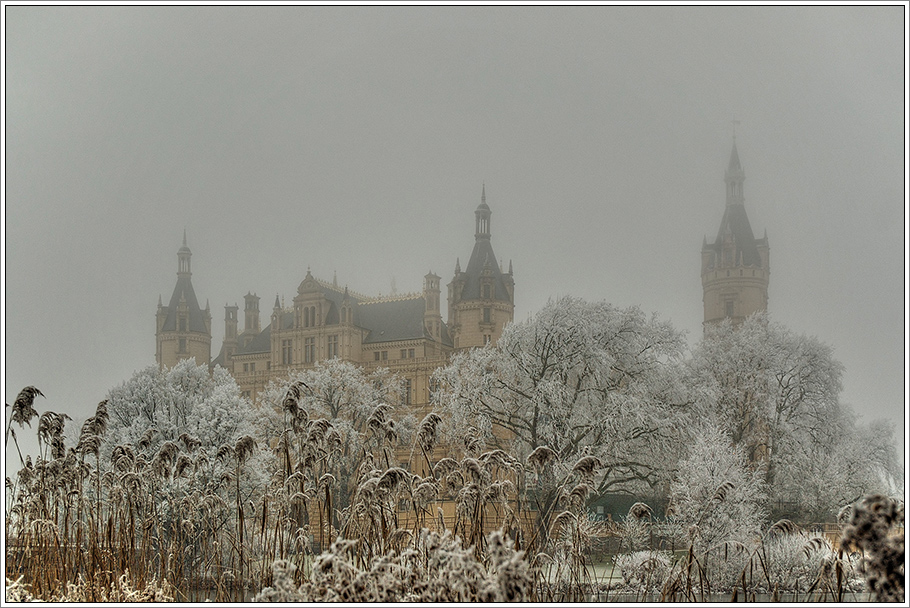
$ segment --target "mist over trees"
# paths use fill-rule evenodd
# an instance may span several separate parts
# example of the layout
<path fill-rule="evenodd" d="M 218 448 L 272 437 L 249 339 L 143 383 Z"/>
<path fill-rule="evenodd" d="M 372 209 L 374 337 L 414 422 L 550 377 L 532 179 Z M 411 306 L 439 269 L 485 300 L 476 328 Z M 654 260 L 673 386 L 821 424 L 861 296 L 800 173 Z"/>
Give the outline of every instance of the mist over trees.
<path fill-rule="evenodd" d="M 847 508 L 864 496 L 891 509 L 886 528 L 874 538 L 862 536 L 862 520 L 854 525 L 857 537 L 877 547 L 903 519 L 902 503 L 887 498 L 903 492 L 903 473 L 897 460 L 892 429 L 880 422 L 861 426 L 839 398 L 843 369 L 829 346 L 754 314 L 737 328 L 726 322 L 710 328 L 691 352 L 673 325 L 638 309 L 566 297 L 551 301 L 533 317 L 507 326 L 497 343 L 458 353 L 432 376 L 433 410 L 419 422 L 402 400 L 402 380 L 382 367 L 371 371 L 334 358 L 270 383 L 254 407 L 226 370 L 183 361 L 170 369 L 146 368 L 112 390 L 78 432 L 65 432 L 68 416 L 34 409 L 38 388 L 26 387 L 8 411 L 7 438 L 38 417 L 39 456 L 25 458 L 15 480 L 8 479 L 7 535 L 19 547 L 39 547 L 51 567 L 33 572 L 27 589 L 16 583 L 16 597 L 67 597 L 84 601 L 112 601 L 124 597 L 162 598 L 173 592 L 167 581 L 210 586 L 222 600 L 268 584 L 262 597 L 355 599 L 441 597 L 415 588 L 404 570 L 392 580 L 387 566 L 420 554 L 427 561 L 455 551 L 460 557 L 447 578 L 475 577 L 460 597 L 583 600 L 589 545 L 606 530 L 589 509 L 607 494 L 623 493 L 639 499 L 613 532 L 624 538 L 615 562 L 625 587 L 693 600 L 691 572 L 704 570 L 709 589 L 746 588 L 744 573 L 762 567 L 763 576 L 750 579 L 751 589 L 799 588 L 814 577 L 831 589 L 859 588 L 859 562 L 790 522 L 849 522 L 876 514 Z M 690 548 L 685 561 L 650 545 L 654 533 Z M 28 554 L 19 552 L 6 561 L 21 569 Z M 523 573 L 513 581 L 503 569 L 508 562 Z M 486 536 L 488 523 L 501 531 Z"/>
<path fill-rule="evenodd" d="M 804 517 L 832 518 L 840 507 L 870 491 L 894 492 L 902 482 L 892 435 L 879 424 L 860 427 L 839 400 L 843 367 L 834 357 L 830 346 L 772 322 L 765 313 L 755 314 L 737 328 L 727 321 L 711 328 L 690 354 L 685 352 L 682 336 L 669 324 L 636 308 L 618 309 L 608 304 L 566 297 L 550 302 L 530 320 L 509 325 L 496 345 L 460 353 L 436 375 L 443 387 L 437 401 L 450 420 L 454 441 L 467 432 L 479 432 L 487 443 L 524 455 L 541 446 L 554 450 L 563 462 L 582 455 L 596 456 L 599 464 L 593 497 L 609 492 L 668 494 L 669 483 L 686 483 L 680 465 L 699 444 L 702 423 L 712 423 L 725 439 L 762 476 L 764 502 L 792 502 Z"/>

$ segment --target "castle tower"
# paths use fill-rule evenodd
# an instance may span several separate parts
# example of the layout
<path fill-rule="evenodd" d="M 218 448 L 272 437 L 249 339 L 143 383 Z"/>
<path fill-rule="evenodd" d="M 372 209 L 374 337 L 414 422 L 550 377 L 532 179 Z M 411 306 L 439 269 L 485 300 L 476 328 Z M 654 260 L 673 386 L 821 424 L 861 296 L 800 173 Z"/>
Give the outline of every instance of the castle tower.
<path fill-rule="evenodd" d="M 701 272 L 703 288 L 704 326 L 730 318 L 734 324 L 739 324 L 754 312 L 767 310 L 770 269 L 767 233 L 760 240 L 754 237 L 746 212 L 743 185 L 746 177 L 740 161 L 734 137 L 734 142 L 728 167 L 725 173 L 726 193 L 726 207 L 716 239 L 713 244 L 703 240 Z"/>
<path fill-rule="evenodd" d="M 249 293 L 244 296 L 245 304 L 245 316 L 244 329 L 241 335 L 241 340 L 245 346 L 256 336 L 261 332 L 260 321 L 259 301 L 260 299 L 257 295 Z"/>
<path fill-rule="evenodd" d="M 211 317 L 208 302 L 205 310 L 200 309 L 191 281 L 191 252 L 186 243 L 186 234 L 184 230 L 183 245 L 178 251 L 178 263 L 177 282 L 168 305 L 163 307 L 160 296 L 156 318 L 156 363 L 162 367 L 171 367 L 182 359 L 195 358 L 197 364 L 209 365 L 211 361 Z"/>
<path fill-rule="evenodd" d="M 427 335 L 431 336 L 433 340 L 440 341 L 442 322 L 440 304 L 440 282 L 441 278 L 430 271 L 425 277 L 423 294 L 425 303 L 424 322 L 424 327 Z"/>
<path fill-rule="evenodd" d="M 502 273 L 491 245 L 491 211 L 486 202 L 484 185 L 480 204 L 475 211 L 475 245 L 465 271 L 461 271 L 460 262 L 456 260 L 456 267 L 453 279 L 448 286 L 448 328 L 452 336 L 455 348 L 479 347 L 498 339 L 505 325 L 513 320 L 514 310 L 514 283 L 511 266 L 508 273 Z"/>

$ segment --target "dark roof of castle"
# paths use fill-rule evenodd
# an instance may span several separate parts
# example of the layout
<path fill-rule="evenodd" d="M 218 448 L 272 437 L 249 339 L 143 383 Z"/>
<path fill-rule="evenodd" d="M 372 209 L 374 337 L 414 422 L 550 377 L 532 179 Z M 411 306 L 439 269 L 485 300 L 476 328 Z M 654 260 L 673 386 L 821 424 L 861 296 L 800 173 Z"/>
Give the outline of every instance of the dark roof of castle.
<path fill-rule="evenodd" d="M 424 315 L 426 304 L 423 296 L 407 298 L 363 303 L 356 308 L 355 316 L 357 325 L 370 330 L 362 342 L 366 344 L 425 338 L 426 334 L 424 323 Z M 441 325 L 441 341 L 448 346 L 452 344 L 444 321 Z"/>
<path fill-rule="evenodd" d="M 425 300 L 422 295 L 375 301 L 362 301 L 360 297 L 347 293 L 348 300 L 352 307 L 355 325 L 368 331 L 362 342 L 366 344 L 427 338 L 424 324 Z M 329 301 L 330 305 L 325 317 L 325 324 L 330 325 L 338 324 L 340 316 L 339 311 L 345 296 L 345 291 L 318 281 L 319 290 Z M 240 355 L 267 352 L 271 350 L 271 323 L 244 346 L 240 341 L 235 354 Z M 292 329 L 294 320 L 294 313 L 290 311 L 283 311 L 280 316 L 281 330 Z M 440 331 L 442 344 L 451 346 L 453 343 L 446 326 L 442 321 Z M 223 349 L 213 361 L 213 365 L 224 365 Z"/>
<path fill-rule="evenodd" d="M 741 263 L 746 266 L 762 267 L 762 263 L 758 248 L 759 240 L 755 239 L 744 205 L 740 204 L 733 204 L 726 207 L 715 243 L 708 246 L 719 254 L 722 247 L 724 236 L 728 233 L 732 235 L 735 246 L 735 263 Z"/>
<path fill-rule="evenodd" d="M 505 286 L 505 277 L 500 268 L 492 248 L 489 238 L 478 238 L 476 242 L 467 266 L 462 276 L 466 281 L 461 293 L 461 300 L 481 299 L 480 278 L 488 263 L 493 279 L 493 299 L 510 302 L 509 294 Z"/>
<path fill-rule="evenodd" d="M 175 288 L 167 307 L 167 316 L 163 325 L 161 331 L 176 331 L 177 327 L 177 323 L 176 318 L 178 305 L 181 299 L 185 300 L 188 308 L 189 316 L 189 322 L 188 327 L 189 331 L 207 333 L 203 312 L 199 305 L 189 275 L 179 275 Z"/>

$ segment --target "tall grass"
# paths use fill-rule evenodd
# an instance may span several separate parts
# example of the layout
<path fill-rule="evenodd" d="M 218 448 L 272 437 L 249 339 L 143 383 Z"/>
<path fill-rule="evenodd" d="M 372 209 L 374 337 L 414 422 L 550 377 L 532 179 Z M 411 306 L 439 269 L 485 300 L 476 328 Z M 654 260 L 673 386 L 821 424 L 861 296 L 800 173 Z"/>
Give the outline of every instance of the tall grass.
<path fill-rule="evenodd" d="M 74 447 L 64 444 L 65 416 L 47 411 L 39 417 L 32 404 L 38 389 L 24 389 L 9 417 L 6 437 L 14 437 L 9 422 L 23 426 L 38 416 L 39 455 L 24 456 L 16 479 L 6 479 L 7 601 L 246 601 L 502 601 L 549 602 L 607 600 L 717 601 L 719 593 L 733 600 L 770 596 L 773 600 L 838 601 L 862 587 L 860 561 L 878 598 L 903 598 L 903 543 L 896 540 L 894 528 L 903 525 L 903 507 L 880 497 L 869 499 L 844 518 L 845 542 L 838 546 L 783 519 L 750 543 L 724 541 L 704 546 L 691 537 L 685 551 L 673 553 L 651 543 L 665 532 L 648 506 L 637 502 L 619 527 L 621 554 L 615 557 L 613 580 L 596 578 L 591 560 L 592 543 L 609 529 L 587 517 L 597 462 L 586 455 L 566 468 L 543 512 L 531 508 L 541 479 L 554 474 L 555 452 L 539 448 L 523 462 L 503 450 L 468 442 L 460 454 L 437 444 L 438 415 L 430 413 L 420 424 L 411 445 L 400 446 L 387 404 L 376 405 L 367 423 L 369 436 L 352 480 L 335 479 L 333 464 L 342 450 L 340 436 L 329 419 L 313 419 L 299 404 L 299 390 L 291 385 L 282 404 L 283 426 L 273 438 L 245 436 L 211 454 L 188 434 L 156 446 L 154 429 L 133 444 L 116 445 L 106 461 L 99 450 L 108 422 L 105 402 L 85 424 Z M 249 489 L 251 455 L 265 452 L 272 474 L 266 487 Z M 342 482 L 353 488 L 348 504 L 339 507 L 336 498 Z"/>

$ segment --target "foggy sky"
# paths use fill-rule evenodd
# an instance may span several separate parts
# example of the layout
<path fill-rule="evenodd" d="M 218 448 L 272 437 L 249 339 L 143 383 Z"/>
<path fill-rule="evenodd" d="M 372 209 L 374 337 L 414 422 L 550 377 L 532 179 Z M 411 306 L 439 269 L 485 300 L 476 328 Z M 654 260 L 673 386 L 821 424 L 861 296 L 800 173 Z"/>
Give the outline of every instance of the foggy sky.
<path fill-rule="evenodd" d="M 745 204 L 756 238 L 768 233 L 771 255 L 769 310 L 774 320 L 831 344 L 846 369 L 842 399 L 869 420 L 886 416 L 902 427 L 905 396 L 905 7 L 43 7 L 6 5 L 5 10 L 5 398 L 8 403 L 29 383 L 46 393 L 35 406 L 85 417 L 112 387 L 155 360 L 155 314 L 159 293 L 166 303 L 176 282 L 177 252 L 186 228 L 196 296 L 213 309 L 213 358 L 221 346 L 225 303 L 241 303 L 248 290 L 260 295 L 264 327 L 277 293 L 289 306 L 306 271 L 366 294 L 418 291 L 430 270 L 450 282 L 457 257 L 464 266 L 473 247 L 474 211 L 485 183 L 496 255 L 515 266 L 516 320 L 526 319 L 550 298 L 568 294 L 656 312 L 697 341 L 702 333 L 701 245 L 716 236 L 725 205 L 724 176 L 737 119 L 736 143 L 746 175 Z"/>

